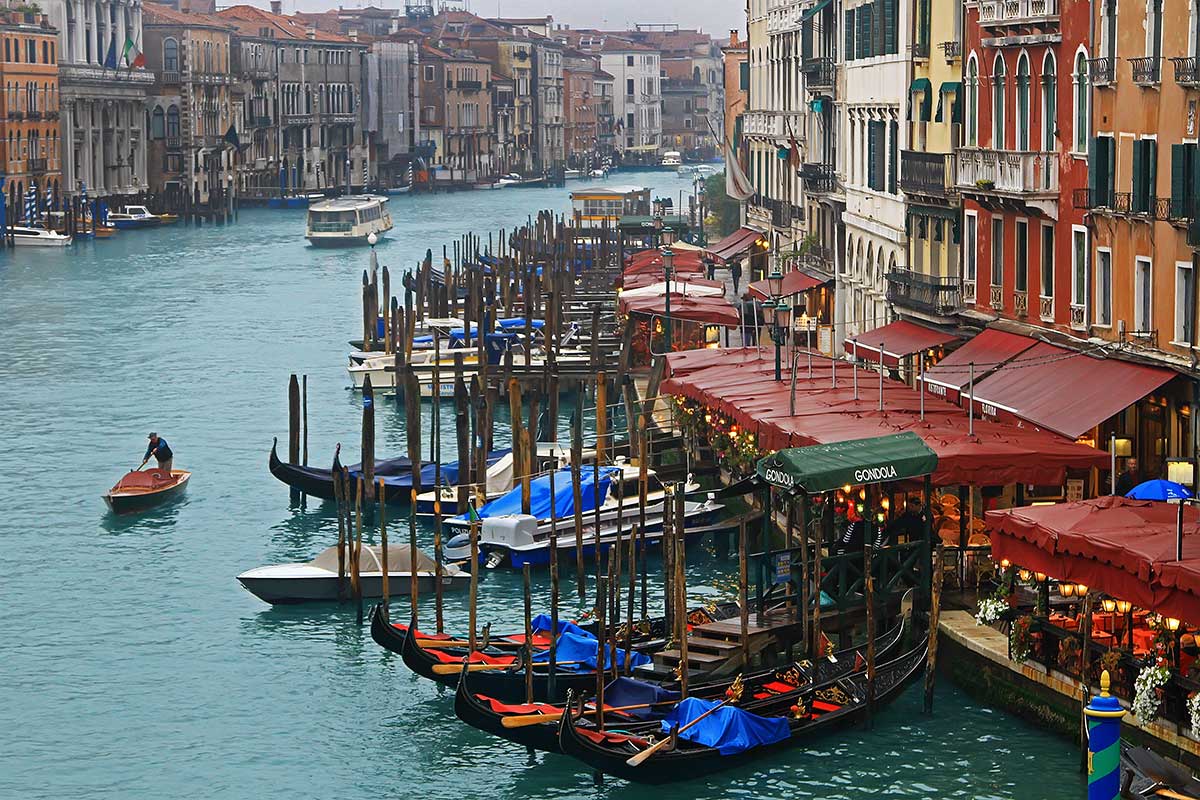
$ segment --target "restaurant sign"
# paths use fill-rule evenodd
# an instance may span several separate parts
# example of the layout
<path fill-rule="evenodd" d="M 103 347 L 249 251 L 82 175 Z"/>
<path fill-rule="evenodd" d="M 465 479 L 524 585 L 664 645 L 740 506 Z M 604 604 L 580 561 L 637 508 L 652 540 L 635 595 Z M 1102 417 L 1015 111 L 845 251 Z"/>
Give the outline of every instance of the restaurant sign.
<path fill-rule="evenodd" d="M 756 468 L 757 476 L 768 484 L 784 491 L 814 493 L 828 491 L 847 485 L 855 486 L 908 479 L 932 474 L 937 467 L 937 456 L 916 433 L 906 432 L 899 434 L 782 450 L 759 461 Z"/>

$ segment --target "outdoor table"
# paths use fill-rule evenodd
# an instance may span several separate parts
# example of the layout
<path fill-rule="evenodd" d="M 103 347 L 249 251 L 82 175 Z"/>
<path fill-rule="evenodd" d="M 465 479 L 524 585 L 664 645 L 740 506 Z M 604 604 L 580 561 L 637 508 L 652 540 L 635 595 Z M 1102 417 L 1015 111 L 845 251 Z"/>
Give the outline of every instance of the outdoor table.
<path fill-rule="evenodd" d="M 1078 629 L 1078 621 L 1071 617 L 1064 615 L 1055 613 L 1050 615 L 1049 620 L 1052 624 L 1065 629 L 1072 630 Z"/>
<path fill-rule="evenodd" d="M 1093 629 L 1114 633 L 1118 630 L 1117 625 L 1117 615 L 1112 612 L 1101 612 L 1093 614 Z"/>
<path fill-rule="evenodd" d="M 1140 648 L 1148 652 L 1153 648 L 1154 639 L 1156 635 L 1154 631 L 1144 627 L 1135 627 L 1133 631 L 1133 639 L 1135 648 Z"/>
<path fill-rule="evenodd" d="M 1116 642 L 1116 640 L 1112 633 L 1100 630 L 1092 631 L 1092 636 L 1093 640 L 1102 645 L 1110 648 L 1114 646 Z"/>

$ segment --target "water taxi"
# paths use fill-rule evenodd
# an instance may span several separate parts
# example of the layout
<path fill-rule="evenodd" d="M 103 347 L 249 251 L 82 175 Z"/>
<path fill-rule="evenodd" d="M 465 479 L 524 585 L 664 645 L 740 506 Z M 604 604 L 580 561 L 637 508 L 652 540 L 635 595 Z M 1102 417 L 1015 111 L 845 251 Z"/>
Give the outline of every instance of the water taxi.
<path fill-rule="evenodd" d="M 52 229 L 41 227 L 11 226 L 9 230 L 15 245 L 20 246 L 62 247 L 72 243 L 72 236 L 64 235 Z"/>
<path fill-rule="evenodd" d="M 666 151 L 663 156 L 659 164 L 664 167 L 678 167 L 683 164 L 681 152 L 677 151 Z"/>
<path fill-rule="evenodd" d="M 387 197 L 376 195 L 350 195 L 315 203 L 309 206 L 306 233 L 306 239 L 315 246 L 332 245 L 361 244 L 366 243 L 370 234 L 382 235 L 393 228 L 392 220 L 386 207 Z"/>
<path fill-rule="evenodd" d="M 158 226 L 162 222 L 158 216 L 151 213 L 145 206 L 137 205 L 124 206 L 123 211 L 109 211 L 106 222 L 119 229 L 132 229 Z"/>

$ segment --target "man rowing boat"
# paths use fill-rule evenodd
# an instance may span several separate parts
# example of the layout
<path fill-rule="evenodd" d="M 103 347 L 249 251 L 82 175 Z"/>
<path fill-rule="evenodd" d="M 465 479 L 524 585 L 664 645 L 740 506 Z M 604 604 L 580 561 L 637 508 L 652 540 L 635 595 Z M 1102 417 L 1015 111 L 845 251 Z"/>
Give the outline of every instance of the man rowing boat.
<path fill-rule="evenodd" d="M 144 467 L 153 454 L 157 462 L 158 468 L 169 472 L 173 465 L 173 452 L 167 442 L 155 432 L 150 432 L 148 436 L 149 442 L 144 458 L 139 468 Z"/>

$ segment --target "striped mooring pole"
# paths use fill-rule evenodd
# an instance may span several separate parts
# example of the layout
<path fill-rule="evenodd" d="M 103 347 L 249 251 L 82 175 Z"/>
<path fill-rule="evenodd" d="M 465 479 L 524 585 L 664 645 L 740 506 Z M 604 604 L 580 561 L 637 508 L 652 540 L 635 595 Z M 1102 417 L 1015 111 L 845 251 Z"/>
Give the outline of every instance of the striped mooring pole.
<path fill-rule="evenodd" d="M 1120 732 L 1121 718 L 1127 713 L 1116 697 L 1110 695 L 1110 676 L 1106 669 L 1101 676 L 1101 693 L 1091 700 L 1084 710 L 1087 720 L 1088 746 L 1088 800 L 1118 800 L 1120 793 Z"/>

